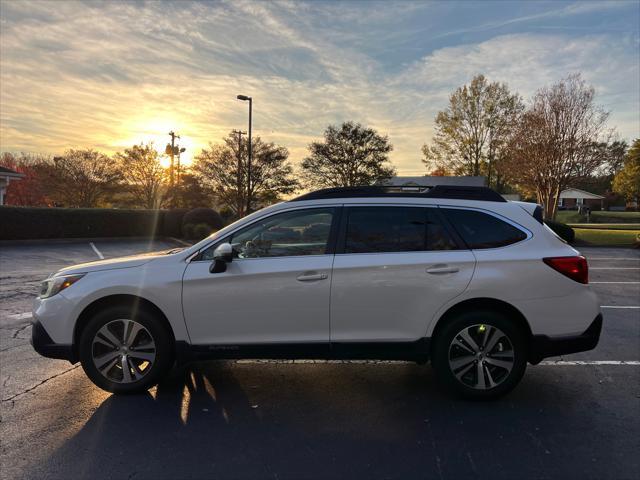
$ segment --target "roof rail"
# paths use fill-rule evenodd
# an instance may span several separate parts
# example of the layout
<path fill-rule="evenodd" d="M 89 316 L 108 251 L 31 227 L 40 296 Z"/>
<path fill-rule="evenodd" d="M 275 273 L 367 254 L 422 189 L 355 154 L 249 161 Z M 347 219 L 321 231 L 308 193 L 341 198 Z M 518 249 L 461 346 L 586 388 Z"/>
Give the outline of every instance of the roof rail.
<path fill-rule="evenodd" d="M 432 186 L 367 186 L 327 188 L 304 194 L 291 200 L 290 202 L 322 199 L 368 197 L 409 197 L 455 199 L 500 202 L 507 202 L 502 196 L 493 190 L 487 187 L 440 185 Z"/>

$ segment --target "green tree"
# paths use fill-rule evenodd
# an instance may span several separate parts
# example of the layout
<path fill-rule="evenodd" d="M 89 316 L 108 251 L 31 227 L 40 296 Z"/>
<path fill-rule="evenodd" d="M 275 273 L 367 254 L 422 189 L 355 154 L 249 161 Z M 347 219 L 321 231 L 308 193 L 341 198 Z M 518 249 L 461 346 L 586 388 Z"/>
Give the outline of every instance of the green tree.
<path fill-rule="evenodd" d="M 134 204 L 137 206 L 149 209 L 157 209 L 162 201 L 164 184 L 166 179 L 166 169 L 161 165 L 159 155 L 151 143 L 145 145 L 141 143 L 125 150 L 121 153 L 116 153 L 115 158 L 116 162 L 121 171 L 125 172 L 124 179 L 127 189 L 133 198 Z"/>
<path fill-rule="evenodd" d="M 456 89 L 449 99 L 449 104 L 445 110 L 438 112 L 435 119 L 435 133 L 431 144 L 425 144 L 422 149 L 424 157 L 423 161 L 428 171 L 441 171 L 458 175 L 470 175 L 475 176 L 487 173 L 489 186 L 495 184 L 499 189 L 504 179 L 504 161 L 510 137 L 518 118 L 524 109 L 524 105 L 520 96 L 510 92 L 506 84 L 495 82 L 489 83 L 483 75 L 476 75 L 469 84 Z"/>
<path fill-rule="evenodd" d="M 192 172 L 201 183 L 216 199 L 220 206 L 230 208 L 238 219 L 250 212 L 256 207 L 272 203 L 282 196 L 292 193 L 300 186 L 293 174 L 293 168 L 288 159 L 288 150 L 284 147 L 271 143 L 263 142 L 260 137 L 255 137 L 252 142 L 252 160 L 250 182 L 248 176 L 248 166 L 247 143 L 246 138 L 239 139 L 231 132 L 220 144 L 211 144 L 195 157 Z M 247 195 L 250 190 L 251 205 L 248 205 Z"/>
<path fill-rule="evenodd" d="M 612 183 L 616 174 L 623 168 L 626 153 L 628 145 L 625 141 L 616 140 L 611 142 L 594 142 L 592 149 L 593 162 L 582 162 L 577 166 L 576 177 L 572 182 L 570 186 L 601 195 L 605 195 L 612 190 Z M 592 169 L 593 163 L 600 163 L 601 167 L 594 170 Z"/>
<path fill-rule="evenodd" d="M 372 129 L 353 122 L 345 122 L 339 127 L 331 125 L 325 130 L 324 141 L 311 143 L 309 147 L 310 155 L 302 161 L 302 174 L 306 184 L 314 188 L 355 186 L 370 185 L 391 178 L 395 173 L 395 168 L 389 164 L 388 155 L 392 148 L 387 136 L 382 136 Z"/>
<path fill-rule="evenodd" d="M 614 191 L 624 196 L 627 200 L 636 202 L 637 207 L 640 203 L 640 139 L 635 139 L 628 151 L 625 158 L 624 166 L 615 177 L 613 184 Z"/>
<path fill-rule="evenodd" d="M 104 154 L 91 149 L 78 150 L 70 149 L 62 156 L 54 157 L 52 161 L 42 166 L 47 180 L 47 188 L 50 192 L 50 196 L 56 204 L 72 207 L 96 207 L 112 193 L 118 190 L 123 175 L 117 164 Z"/>

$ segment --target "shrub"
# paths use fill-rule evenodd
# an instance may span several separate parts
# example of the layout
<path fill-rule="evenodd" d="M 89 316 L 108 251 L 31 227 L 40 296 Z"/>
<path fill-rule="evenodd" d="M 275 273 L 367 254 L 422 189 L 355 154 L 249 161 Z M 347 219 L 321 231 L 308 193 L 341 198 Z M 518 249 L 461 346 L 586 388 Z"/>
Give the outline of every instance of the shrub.
<path fill-rule="evenodd" d="M 191 224 L 186 224 L 182 226 L 182 237 L 189 240 L 194 239 L 194 229 L 195 225 Z"/>
<path fill-rule="evenodd" d="M 195 225 L 193 231 L 194 235 L 194 239 L 199 240 L 203 239 L 210 235 L 213 231 L 213 230 L 209 225 L 204 223 L 200 223 Z"/>
<path fill-rule="evenodd" d="M 224 222 L 222 218 L 215 210 L 208 208 L 198 208 L 191 210 L 184 215 L 182 223 L 183 227 L 190 224 L 194 225 L 203 224 L 209 225 L 213 230 L 219 230 L 224 226 Z"/>
<path fill-rule="evenodd" d="M 236 215 L 232 209 L 228 207 L 223 207 L 219 212 L 224 222 L 224 225 L 227 225 L 231 223 L 237 219 Z"/>
<path fill-rule="evenodd" d="M 185 239 L 198 241 L 210 235 L 214 230 L 207 223 L 193 224 L 190 223 L 183 226 L 183 235 Z"/>
<path fill-rule="evenodd" d="M 183 220 L 184 215 L 188 212 L 188 209 L 175 209 L 171 210 L 164 211 L 163 235 L 171 237 L 181 237 L 183 234 L 182 230 Z"/>
<path fill-rule="evenodd" d="M 552 221 L 545 221 L 545 224 L 551 228 L 556 234 L 569 243 L 573 242 L 575 238 L 575 233 L 573 229 L 569 226 L 563 223 Z"/>

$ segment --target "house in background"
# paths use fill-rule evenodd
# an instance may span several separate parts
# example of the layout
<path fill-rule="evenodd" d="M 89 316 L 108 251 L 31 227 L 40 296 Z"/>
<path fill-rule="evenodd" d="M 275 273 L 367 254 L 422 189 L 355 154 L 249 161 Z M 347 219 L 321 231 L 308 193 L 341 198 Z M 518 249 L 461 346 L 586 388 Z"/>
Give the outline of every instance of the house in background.
<path fill-rule="evenodd" d="M 20 173 L 5 167 L 0 166 L 0 205 L 4 205 L 4 201 L 7 187 L 11 181 L 15 181 L 19 180 L 25 176 Z"/>
<path fill-rule="evenodd" d="M 604 196 L 599 195 L 575 188 L 569 188 L 562 191 L 560 194 L 558 206 L 563 209 L 574 209 L 578 210 L 582 207 L 586 206 L 593 210 L 602 210 L 604 207 Z"/>

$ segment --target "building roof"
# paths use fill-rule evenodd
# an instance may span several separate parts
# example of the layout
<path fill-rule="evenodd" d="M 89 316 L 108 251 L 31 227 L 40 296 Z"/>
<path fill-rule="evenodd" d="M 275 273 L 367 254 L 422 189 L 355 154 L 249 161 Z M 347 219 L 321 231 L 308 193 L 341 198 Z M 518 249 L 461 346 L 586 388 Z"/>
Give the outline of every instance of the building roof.
<path fill-rule="evenodd" d="M 606 197 L 599 195 L 582 190 L 574 188 L 569 188 L 564 190 L 560 194 L 560 198 L 564 199 L 567 198 L 598 199 L 602 199 Z"/>
<path fill-rule="evenodd" d="M 15 171 L 6 167 L 0 166 L 0 176 L 7 177 L 17 178 L 21 178 L 24 177 L 24 174 Z"/>
<path fill-rule="evenodd" d="M 437 185 L 460 186 L 468 186 L 481 187 L 486 186 L 486 177 L 482 176 L 399 176 L 393 177 L 384 182 L 380 182 L 381 184 L 391 186 L 433 186 Z"/>

